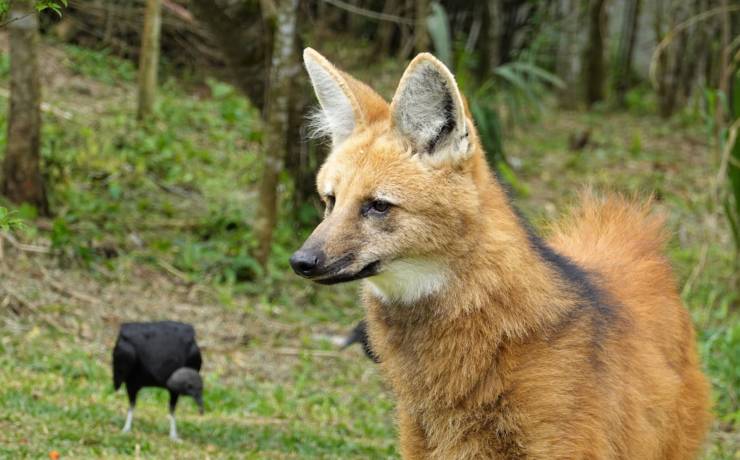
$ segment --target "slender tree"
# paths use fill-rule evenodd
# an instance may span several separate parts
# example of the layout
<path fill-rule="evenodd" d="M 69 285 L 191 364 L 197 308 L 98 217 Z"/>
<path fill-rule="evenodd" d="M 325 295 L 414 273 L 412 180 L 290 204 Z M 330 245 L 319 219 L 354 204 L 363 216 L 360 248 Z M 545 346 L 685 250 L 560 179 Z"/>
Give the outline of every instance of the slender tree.
<path fill-rule="evenodd" d="M 616 60 L 614 67 L 614 87 L 618 104 L 624 106 L 626 93 L 632 84 L 633 72 L 632 66 L 637 33 L 637 29 L 642 0 L 626 0 L 626 6 L 623 18 L 622 29 L 620 34 Z"/>
<path fill-rule="evenodd" d="M 32 0 L 14 0 L 11 5 L 9 24 L 8 22 L 10 53 L 10 99 L 8 119 L 7 146 L 3 167 L 2 193 L 13 202 L 33 204 L 41 214 L 49 214 L 49 208 L 40 166 L 41 97 L 38 58 L 38 19 Z"/>
<path fill-rule="evenodd" d="M 607 27 L 607 0 L 590 0 L 588 14 L 589 18 L 588 25 L 588 39 L 585 51 L 584 83 L 585 87 L 585 101 L 588 106 L 604 99 L 605 79 L 606 74 L 604 61 L 605 39 Z"/>
<path fill-rule="evenodd" d="M 558 94 L 559 103 L 562 107 L 572 109 L 576 107 L 580 99 L 579 95 L 580 79 L 582 72 L 582 60 L 580 32 L 582 24 L 580 0 L 557 0 L 557 18 L 561 25 L 561 29 L 558 35 L 558 44 L 556 66 L 556 71 L 558 75 L 565 84 Z"/>
<path fill-rule="evenodd" d="M 389 54 L 391 47 L 394 34 L 397 30 L 398 26 L 395 22 L 389 21 L 382 21 L 378 26 L 377 32 L 376 47 L 375 49 L 376 53 L 385 55 Z M 382 12 L 383 14 L 392 15 L 398 15 L 399 3 L 397 0 L 385 0 Z"/>
<path fill-rule="evenodd" d="M 265 155 L 265 173 L 259 185 L 257 219 L 254 225 L 255 233 L 259 242 L 255 256 L 264 263 L 268 258 L 273 229 L 276 221 L 278 176 L 283 170 L 294 179 L 294 202 L 305 204 L 305 198 L 313 195 L 313 187 L 315 164 L 310 158 L 321 154 L 300 141 L 304 137 L 300 133 L 307 108 L 314 103 L 312 93 L 307 85 L 307 79 L 293 77 L 300 76 L 300 67 L 296 55 L 290 63 L 290 85 L 275 84 L 276 68 L 272 54 L 285 49 L 273 40 L 281 40 L 284 45 L 288 39 L 281 31 L 287 29 L 278 25 L 280 3 L 270 0 L 242 0 L 236 5 L 226 6 L 225 2 L 214 0 L 193 0 L 192 6 L 200 21 L 207 27 L 223 54 L 231 80 L 250 100 L 260 111 L 265 128 L 263 143 Z M 339 17 L 333 19 L 329 18 L 331 12 L 342 11 L 337 8 L 327 8 L 322 17 L 327 24 L 340 21 Z M 299 48 L 300 37 L 297 28 L 291 32 L 293 36 L 292 53 Z M 289 107 L 287 118 L 287 128 L 281 127 L 284 112 L 280 107 Z"/>
<path fill-rule="evenodd" d="M 430 39 L 427 29 L 427 19 L 430 14 L 430 5 L 429 0 L 415 0 L 415 14 L 414 37 L 414 46 L 417 53 L 425 51 L 429 51 Z"/>
<path fill-rule="evenodd" d="M 146 6 L 139 61 L 138 90 L 138 109 L 137 116 L 140 120 L 146 118 L 151 114 L 154 104 L 156 93 L 158 60 L 159 62 L 161 18 L 161 0 L 146 0 Z"/>
<path fill-rule="evenodd" d="M 720 61 L 716 48 L 711 43 L 712 34 L 720 31 L 706 33 L 707 26 L 703 24 L 693 24 L 685 22 L 705 10 L 700 2 L 686 2 L 682 0 L 655 0 L 654 26 L 655 34 L 659 42 L 669 39 L 668 44 L 661 51 L 657 59 L 656 88 L 658 107 L 660 115 L 665 118 L 669 117 L 684 104 L 691 90 L 692 82 L 698 73 L 698 63 L 702 56 L 706 56 L 711 69 L 716 69 L 715 64 Z M 678 34 L 673 31 L 683 23 L 683 28 Z"/>
<path fill-rule="evenodd" d="M 730 42 L 731 26 L 728 0 L 721 0 L 720 4 L 724 11 L 720 18 L 720 28 L 721 32 L 720 51 L 719 76 L 718 89 L 726 98 L 730 99 L 730 83 L 731 79 L 730 62 L 730 58 L 732 50 L 730 46 Z M 723 104 L 718 102 L 716 109 L 715 117 L 718 126 L 720 126 L 725 116 Z"/>
<path fill-rule="evenodd" d="M 207 28 L 226 61 L 228 74 L 232 83 L 239 88 L 260 111 L 264 111 L 267 82 L 269 79 L 272 32 L 268 27 L 268 18 L 275 15 L 263 14 L 264 7 L 271 7 L 273 1 L 241 0 L 235 5 L 225 6 L 223 2 L 215 0 L 192 0 L 191 4 L 199 22 Z"/>
<path fill-rule="evenodd" d="M 475 14 L 479 14 L 481 19 L 481 30 L 477 48 L 479 55 L 476 72 L 479 81 L 483 81 L 490 76 L 494 68 L 499 65 L 500 61 L 499 53 L 500 51 L 500 41 L 502 21 L 501 15 L 502 7 L 502 0 L 487 0 L 476 4 Z"/>
<path fill-rule="evenodd" d="M 298 0 L 263 0 L 263 13 L 273 26 L 273 48 L 264 115 L 263 160 L 263 174 L 260 182 L 257 215 L 254 227 L 258 244 L 256 255 L 258 262 L 265 266 L 270 253 L 273 232 L 276 224 L 278 207 L 277 192 L 279 176 L 284 164 L 288 139 L 291 82 L 297 75 L 300 70 L 296 53 L 297 14 Z"/>
<path fill-rule="evenodd" d="M 398 59 L 405 60 L 413 48 L 414 43 L 413 28 L 407 24 L 401 24 L 398 52 L 397 55 Z M 414 0 L 402 0 L 403 5 L 399 14 L 403 17 L 415 18 L 415 4 Z"/>

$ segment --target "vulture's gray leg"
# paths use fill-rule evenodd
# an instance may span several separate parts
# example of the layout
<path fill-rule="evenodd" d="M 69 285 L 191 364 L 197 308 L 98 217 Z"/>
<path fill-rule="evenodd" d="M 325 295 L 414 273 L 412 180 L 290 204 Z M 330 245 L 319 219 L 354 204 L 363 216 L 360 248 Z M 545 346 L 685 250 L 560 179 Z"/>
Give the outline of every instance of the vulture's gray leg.
<path fill-rule="evenodd" d="M 134 409 L 132 405 L 128 410 L 125 423 L 123 428 L 122 431 L 124 433 L 129 433 L 131 430 L 132 425 Z"/>
<path fill-rule="evenodd" d="M 168 417 L 170 424 L 170 430 L 169 437 L 174 441 L 180 441 L 177 432 L 175 416 L 175 410 L 179 395 L 180 394 L 170 391 L 170 397 L 169 412 Z"/>

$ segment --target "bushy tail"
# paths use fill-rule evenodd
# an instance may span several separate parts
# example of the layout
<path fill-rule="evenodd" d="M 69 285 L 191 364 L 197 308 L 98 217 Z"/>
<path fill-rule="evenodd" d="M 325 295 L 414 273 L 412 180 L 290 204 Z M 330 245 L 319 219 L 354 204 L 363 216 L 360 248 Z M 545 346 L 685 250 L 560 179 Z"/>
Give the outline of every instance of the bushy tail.
<path fill-rule="evenodd" d="M 697 450 L 710 424 L 709 399 L 709 386 L 701 373 L 695 346 L 695 338 L 688 310 L 683 307 L 669 263 L 663 252 L 668 236 L 662 216 L 651 213 L 651 199 L 639 203 L 621 196 L 597 197 L 588 189 L 582 196 L 581 205 L 555 227 L 551 243 L 553 247 L 583 266 L 597 273 L 596 280 L 619 306 L 620 315 L 628 319 L 629 331 L 620 339 L 626 345 L 622 363 L 627 367 L 641 363 L 647 367 L 630 373 L 643 372 L 652 376 L 636 379 L 644 385 L 653 385 L 653 401 L 662 401 L 658 397 L 674 398 L 671 408 L 675 421 L 667 424 L 664 439 L 673 439 L 670 449 L 664 451 L 666 458 L 684 458 Z M 659 404 L 668 404 L 669 398 Z"/>
<path fill-rule="evenodd" d="M 569 216 L 554 225 L 550 240 L 551 245 L 557 250 L 583 266 L 601 273 L 613 283 L 630 282 L 641 280 L 659 284 L 665 288 L 664 281 L 673 285 L 671 271 L 663 252 L 668 236 L 664 226 L 664 217 L 651 213 L 652 199 L 645 200 L 641 203 L 619 195 L 599 196 L 587 189 L 582 193 L 580 206 L 573 209 Z"/>

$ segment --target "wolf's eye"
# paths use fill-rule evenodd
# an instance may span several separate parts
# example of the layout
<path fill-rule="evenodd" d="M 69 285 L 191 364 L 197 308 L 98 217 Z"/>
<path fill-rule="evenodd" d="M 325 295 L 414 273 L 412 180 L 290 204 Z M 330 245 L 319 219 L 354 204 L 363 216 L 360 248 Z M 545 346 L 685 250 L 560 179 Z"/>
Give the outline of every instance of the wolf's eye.
<path fill-rule="evenodd" d="M 369 215 L 382 216 L 386 214 L 392 205 L 388 202 L 383 200 L 372 200 L 364 205 L 362 209 L 362 214 L 365 216 Z"/>
<path fill-rule="evenodd" d="M 385 213 L 390 207 L 390 203 L 380 200 L 376 200 L 371 203 L 371 207 L 373 211 L 380 213 Z"/>
<path fill-rule="evenodd" d="M 325 211 L 327 214 L 331 212 L 334 206 L 335 202 L 335 197 L 332 195 L 327 195 L 325 198 Z"/>

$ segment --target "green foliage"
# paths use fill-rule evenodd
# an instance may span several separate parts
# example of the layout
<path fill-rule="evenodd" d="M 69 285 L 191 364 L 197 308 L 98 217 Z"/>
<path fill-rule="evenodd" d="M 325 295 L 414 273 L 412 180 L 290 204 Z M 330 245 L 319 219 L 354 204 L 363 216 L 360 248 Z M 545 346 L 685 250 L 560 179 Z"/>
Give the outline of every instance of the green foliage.
<path fill-rule="evenodd" d="M 68 7 L 68 0 L 36 0 L 34 3 L 34 8 L 39 12 L 47 11 L 48 10 L 53 12 L 60 17 L 62 16 L 62 9 Z M 5 18 L 10 8 L 10 0 L 0 0 L 0 18 L 6 19 Z"/>
<path fill-rule="evenodd" d="M 720 204 L 724 210 L 735 243 L 736 253 L 736 266 L 740 267 L 740 71 L 735 72 L 730 90 L 734 94 L 729 98 L 719 90 L 706 88 L 704 92 L 704 110 L 703 114 L 707 131 L 710 136 L 716 136 L 718 146 L 723 157 L 722 161 L 726 163 L 726 175 L 727 183 L 726 192 Z M 717 110 L 719 106 L 729 117 L 728 126 L 717 125 Z"/>
<path fill-rule="evenodd" d="M 691 308 L 697 329 L 700 355 L 709 375 L 714 390 L 715 404 L 714 409 L 721 423 L 727 427 L 740 426 L 740 353 L 740 315 L 735 307 L 740 301 L 739 293 L 730 289 L 732 281 L 726 274 L 732 272 L 733 260 L 732 256 L 726 253 L 722 254 L 714 248 L 709 256 L 713 262 L 711 267 L 701 277 L 690 291 L 684 293 L 684 299 Z M 695 252 L 675 250 L 672 255 L 679 260 L 685 258 L 685 262 L 698 263 Z"/>
<path fill-rule="evenodd" d="M 45 172 L 52 186 L 51 198 L 57 211 L 49 236 L 55 253 L 68 263 L 112 262 L 120 256 L 139 258 L 157 265 L 168 264 L 192 280 L 204 278 L 235 282 L 254 279 L 261 271 L 250 255 L 252 210 L 245 201 L 246 192 L 259 176 L 252 141 L 260 138 L 259 117 L 245 99 L 229 85 L 210 80 L 206 89 L 212 95 L 204 100 L 190 97 L 179 87 L 166 81 L 157 108 L 157 119 L 167 121 L 138 126 L 132 118 L 132 107 L 116 102 L 103 117 L 78 122 L 64 122 L 51 118 L 44 125 L 42 152 Z M 116 85 L 135 80 L 133 66 L 127 61 L 115 58 L 104 51 L 98 52 L 66 45 L 68 71 L 84 81 Z M 0 121 L 5 122 L 6 111 L 0 108 Z M 5 134 L 4 128 L 0 134 L 0 145 Z"/>
<path fill-rule="evenodd" d="M 4 207 L 0 206 L 0 231 L 4 231 L 6 232 L 23 229 L 24 228 L 24 224 L 22 220 L 15 215 L 18 213 L 11 211 Z"/>
<path fill-rule="evenodd" d="M 483 86 L 495 87 L 497 91 L 501 94 L 502 100 L 506 105 L 508 115 L 512 121 L 522 123 L 527 115 L 542 113 L 546 92 L 550 86 L 562 87 L 564 83 L 553 74 L 531 62 L 525 62 L 514 61 L 497 67 L 493 72 L 497 78 L 486 82 Z"/>
<path fill-rule="evenodd" d="M 641 138 L 638 134 L 634 134 L 631 138 L 628 148 L 629 153 L 634 157 L 638 157 L 643 150 L 643 143 Z"/>
<path fill-rule="evenodd" d="M 436 56 L 446 65 L 451 68 L 453 67 L 453 46 L 452 37 L 449 25 L 449 19 L 445 9 L 439 2 L 435 1 L 431 5 L 432 13 L 427 19 L 427 29 L 434 46 Z"/>
<path fill-rule="evenodd" d="M 65 51 L 69 60 L 68 65 L 70 69 L 77 74 L 88 77 L 109 85 L 115 85 L 125 82 L 135 82 L 137 73 L 134 65 L 130 60 L 119 59 L 114 57 L 109 50 L 93 50 L 73 45 L 65 45 Z"/>
<path fill-rule="evenodd" d="M 729 193 L 725 203 L 725 209 L 726 215 L 730 223 L 737 250 L 740 254 L 740 71 L 736 71 L 733 81 L 733 88 L 732 103 L 729 110 L 733 124 L 728 132 L 725 136 L 725 143 L 732 142 L 732 145 L 726 145 L 724 146 L 729 152 L 727 175 L 729 182 Z"/>
<path fill-rule="evenodd" d="M 507 161 L 503 145 L 504 131 L 534 121 L 534 117 L 543 111 L 545 97 L 548 87 L 553 86 L 561 87 L 563 83 L 556 76 L 532 63 L 515 61 L 498 67 L 494 71 L 494 75 L 472 91 L 466 90 L 472 80 L 463 70 L 461 79 L 463 90 L 467 94 L 469 107 L 485 150 L 489 163 L 496 167 L 501 176 L 516 191 L 525 197 L 528 193 L 527 187 L 519 180 Z M 465 60 L 461 62 L 463 69 Z"/>
<path fill-rule="evenodd" d="M 657 109 L 656 98 L 651 89 L 645 85 L 639 85 L 628 90 L 625 95 L 625 105 L 628 111 L 637 115 L 645 115 L 654 114 Z"/>
<path fill-rule="evenodd" d="M 9 53 L 0 54 L 0 78 L 7 78 L 10 73 L 10 58 Z"/>
<path fill-rule="evenodd" d="M 725 297 L 720 305 L 723 309 L 721 318 L 728 320 L 728 324 L 724 327 L 701 330 L 700 335 L 701 351 L 715 386 L 721 390 L 716 393 L 717 399 L 716 404 L 717 412 L 721 414 L 720 420 L 728 426 L 740 426 L 740 411 L 737 406 L 738 390 L 740 386 L 740 339 L 740 319 L 728 311 L 732 302 L 737 302 L 737 298 Z"/>
<path fill-rule="evenodd" d="M 491 164 L 496 164 L 504 159 L 502 124 L 496 108 L 491 104 L 487 104 L 484 98 L 473 97 L 469 102 L 469 106 L 474 119 L 488 159 Z"/>
<path fill-rule="evenodd" d="M 40 12 L 47 10 L 52 11 L 60 17 L 62 16 L 62 8 L 68 7 L 68 0 L 36 0 L 35 5 L 36 10 Z"/>

